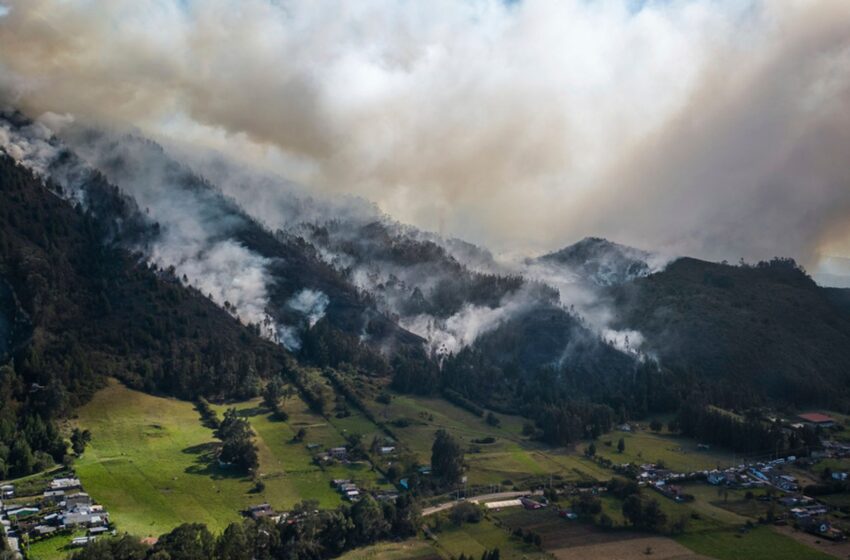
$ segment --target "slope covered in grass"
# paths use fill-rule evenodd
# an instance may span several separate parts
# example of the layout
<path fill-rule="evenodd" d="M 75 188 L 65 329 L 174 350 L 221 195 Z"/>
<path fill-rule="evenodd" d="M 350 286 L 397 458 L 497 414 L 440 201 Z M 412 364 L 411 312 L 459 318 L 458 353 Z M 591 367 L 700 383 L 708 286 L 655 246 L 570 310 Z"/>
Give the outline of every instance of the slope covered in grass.
<path fill-rule="evenodd" d="M 379 476 L 368 463 L 322 469 L 313 464 L 305 442 L 315 442 L 325 447 L 344 444 L 344 437 L 320 416 L 311 413 L 298 398 L 289 399 L 286 404 L 291 416 L 287 422 L 276 421 L 254 400 L 236 404 L 235 408 L 249 420 L 255 433 L 260 459 L 260 476 L 266 487 L 260 492 L 253 492 L 254 484 L 249 477 L 218 466 L 213 455 L 218 444 L 210 429 L 202 425 L 198 414 L 191 403 L 148 395 L 112 382 L 78 412 L 77 424 L 92 431 L 92 442 L 77 464 L 77 470 L 85 488 L 94 498 L 106 506 L 120 530 L 143 536 L 160 534 L 183 522 L 204 522 L 213 530 L 220 530 L 239 516 L 239 511 L 252 504 L 267 502 L 280 509 L 286 509 L 303 500 L 317 500 L 321 507 L 334 507 L 340 503 L 340 497 L 329 484 L 332 478 L 351 478 L 366 486 L 379 486 Z M 293 434 L 303 427 L 309 435 L 303 443 L 292 442 Z"/>

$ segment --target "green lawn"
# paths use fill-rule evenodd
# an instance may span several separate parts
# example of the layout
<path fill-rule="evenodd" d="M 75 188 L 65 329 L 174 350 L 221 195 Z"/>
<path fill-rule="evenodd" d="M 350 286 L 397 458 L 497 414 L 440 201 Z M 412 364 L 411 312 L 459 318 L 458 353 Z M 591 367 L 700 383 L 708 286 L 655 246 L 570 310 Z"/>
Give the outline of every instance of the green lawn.
<path fill-rule="evenodd" d="M 258 494 L 250 492 L 255 484 L 247 477 L 218 467 L 211 456 L 217 443 L 211 430 L 202 425 L 198 414 L 191 403 L 153 396 L 130 390 L 114 381 L 78 411 L 77 424 L 92 431 L 92 443 L 77 464 L 77 470 L 85 488 L 94 498 L 105 505 L 120 530 L 143 536 L 156 536 L 184 522 L 204 522 L 214 531 L 222 530 L 229 522 L 239 518 L 239 511 L 250 505 L 267 501 L 277 508 L 285 509 L 304 499 L 317 499 L 322 507 L 334 507 L 340 503 L 340 498 L 328 482 L 333 478 L 352 478 L 367 486 L 377 486 L 380 477 L 368 463 L 349 466 L 338 465 L 326 470 L 314 465 L 306 444 L 315 442 L 326 448 L 344 443 L 343 435 L 323 418 L 310 412 L 299 398 L 291 398 L 284 404 L 291 417 L 287 422 L 276 421 L 254 400 L 234 405 L 250 422 L 256 434 L 260 458 L 260 474 L 266 489 Z M 292 435 L 302 427 L 308 431 L 304 443 L 292 443 Z"/>
<path fill-rule="evenodd" d="M 697 553 L 721 560 L 829 560 L 833 557 L 808 547 L 786 536 L 779 534 L 769 527 L 758 527 L 744 534 L 736 530 L 709 531 L 688 533 L 675 538 L 678 542 Z"/>

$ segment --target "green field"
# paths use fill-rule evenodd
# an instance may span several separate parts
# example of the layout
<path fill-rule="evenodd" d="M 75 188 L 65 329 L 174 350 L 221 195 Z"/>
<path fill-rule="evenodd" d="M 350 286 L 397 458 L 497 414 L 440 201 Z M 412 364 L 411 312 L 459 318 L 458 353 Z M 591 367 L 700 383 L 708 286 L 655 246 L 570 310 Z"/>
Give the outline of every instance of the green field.
<path fill-rule="evenodd" d="M 59 535 L 33 543 L 27 549 L 27 558 L 30 560 L 60 560 L 66 558 L 71 551 L 69 547 L 72 539 L 79 536 L 85 536 L 85 531 L 79 531 L 74 533 L 66 535 Z"/>
<path fill-rule="evenodd" d="M 446 521 L 442 525 L 442 529 L 434 533 L 435 540 L 434 545 L 441 555 L 448 558 L 457 557 L 462 553 L 479 559 L 485 550 L 499 549 L 501 558 L 511 560 L 527 559 L 532 560 L 550 558 L 536 546 L 524 543 L 521 539 L 511 536 L 507 530 L 499 527 L 491 520 L 485 519 L 477 523 L 466 523 L 459 527 L 453 525 Z"/>
<path fill-rule="evenodd" d="M 646 429 L 630 432 L 615 431 L 600 437 L 596 442 L 597 455 L 608 459 L 617 464 L 626 464 L 663 463 L 666 467 L 678 472 L 689 472 L 713 469 L 717 467 L 735 464 L 735 458 L 733 454 L 714 448 L 710 450 L 698 450 L 696 441 L 662 432 L 656 434 Z M 617 451 L 617 443 L 622 437 L 626 446 L 622 454 Z M 605 443 L 610 441 L 611 445 Z"/>
<path fill-rule="evenodd" d="M 339 560 L 438 560 L 441 558 L 434 548 L 426 541 L 419 539 L 411 539 L 397 543 L 381 543 L 374 545 L 357 549 L 349 552 L 339 557 Z"/>
<path fill-rule="evenodd" d="M 371 402 L 371 408 L 376 417 L 385 422 L 422 464 L 430 462 L 430 452 L 435 432 L 440 428 L 450 432 L 467 449 L 466 460 L 470 485 L 484 485 L 501 484 L 508 480 L 520 486 L 528 478 L 554 475 L 565 480 L 602 479 L 611 478 L 605 469 L 567 449 L 553 449 L 529 440 L 520 434 L 524 420 L 517 416 L 498 414 L 500 427 L 491 426 L 483 419 L 443 399 L 394 395 L 389 406 Z M 494 443 L 486 444 L 474 442 L 489 437 L 496 438 Z M 398 426 L 400 420 L 407 422 L 408 426 Z"/>
<path fill-rule="evenodd" d="M 340 497 L 328 484 L 333 477 L 353 478 L 367 485 L 377 485 L 379 476 L 368 465 L 338 466 L 325 471 L 313 464 L 305 444 L 314 441 L 324 446 L 342 445 L 344 437 L 323 418 L 308 411 L 303 402 L 296 398 L 289 399 L 285 405 L 291 416 L 288 422 L 276 422 L 254 401 L 236 404 L 236 408 L 247 417 L 256 433 L 260 457 L 260 475 L 266 485 L 262 493 L 252 493 L 254 484 L 248 477 L 218 467 L 212 456 L 217 443 L 211 430 L 202 425 L 198 414 L 191 403 L 153 396 L 131 390 L 113 382 L 78 411 L 77 424 L 92 431 L 92 443 L 77 464 L 77 471 L 86 490 L 107 508 L 120 530 L 143 536 L 156 536 L 184 522 L 204 522 L 215 532 L 239 517 L 239 511 L 250 505 L 267 501 L 277 508 L 285 509 L 304 499 L 316 499 L 323 508 L 340 504 Z M 308 435 L 304 443 L 291 443 L 292 435 L 301 427 L 306 427 Z"/>
<path fill-rule="evenodd" d="M 835 558 L 797 542 L 791 538 L 780 534 L 769 527 L 758 527 L 745 533 L 735 530 L 709 531 L 689 533 L 675 538 L 679 543 L 696 552 L 720 560 L 829 560 Z"/>

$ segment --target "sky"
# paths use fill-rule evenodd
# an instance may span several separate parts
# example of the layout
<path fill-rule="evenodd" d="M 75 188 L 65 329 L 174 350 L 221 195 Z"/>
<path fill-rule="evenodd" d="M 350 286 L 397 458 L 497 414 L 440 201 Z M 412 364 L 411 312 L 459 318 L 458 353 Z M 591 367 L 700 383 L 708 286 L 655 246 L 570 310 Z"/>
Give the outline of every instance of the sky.
<path fill-rule="evenodd" d="M 334 0 L 0 0 L 0 100 L 36 115 L 51 112 L 85 121 L 136 127 L 151 135 L 218 150 L 291 178 L 318 192 L 355 194 L 372 201 L 396 219 L 508 253 L 540 253 L 594 234 L 639 247 L 730 262 L 789 256 L 842 282 L 850 259 L 850 2 L 843 0 L 452 0 Z"/>

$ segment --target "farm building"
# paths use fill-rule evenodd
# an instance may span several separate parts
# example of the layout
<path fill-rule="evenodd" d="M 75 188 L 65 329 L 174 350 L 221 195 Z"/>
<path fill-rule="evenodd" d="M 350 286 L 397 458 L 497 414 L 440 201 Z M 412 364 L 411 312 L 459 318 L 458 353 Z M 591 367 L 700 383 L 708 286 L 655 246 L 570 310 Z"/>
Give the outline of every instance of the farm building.
<path fill-rule="evenodd" d="M 811 426 L 828 428 L 833 427 L 836 423 L 835 419 L 822 413 L 805 413 L 798 416 L 804 423 Z"/>

